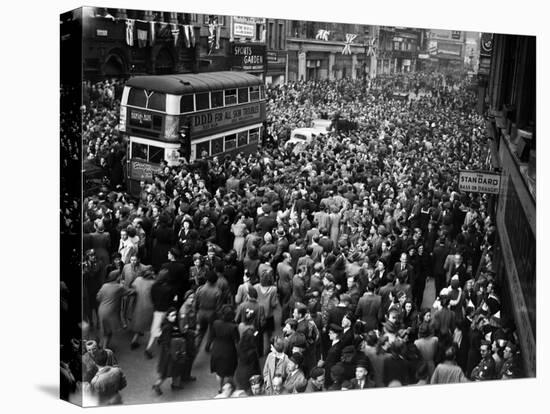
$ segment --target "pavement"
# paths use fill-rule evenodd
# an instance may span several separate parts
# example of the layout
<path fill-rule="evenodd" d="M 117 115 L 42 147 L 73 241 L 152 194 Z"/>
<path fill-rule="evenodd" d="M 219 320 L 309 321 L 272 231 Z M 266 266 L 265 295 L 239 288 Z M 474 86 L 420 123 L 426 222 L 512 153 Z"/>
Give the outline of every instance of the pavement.
<path fill-rule="evenodd" d="M 132 336 L 132 332 L 126 329 L 120 329 L 113 336 L 109 348 L 114 352 L 119 364 L 127 380 L 127 387 L 121 391 L 122 400 L 125 405 L 200 400 L 211 399 L 218 394 L 219 385 L 214 373 L 210 373 L 210 354 L 204 350 L 207 334 L 204 338 L 192 368 L 191 374 L 196 377 L 196 381 L 183 384 L 184 389 L 176 390 L 171 389 L 171 378 L 166 379 L 161 387 L 163 394 L 158 397 L 151 387 L 158 378 L 156 368 L 159 354 L 159 350 L 156 344 L 152 347 L 153 359 L 148 359 L 143 355 L 148 336 L 140 337 L 140 347 L 133 350 L 129 349 Z M 281 334 L 280 326 L 281 310 L 279 305 L 274 313 L 276 329 L 274 335 Z M 79 405 L 81 401 L 78 395 L 73 395 L 69 401 Z M 263 366 L 263 359 L 260 359 L 260 366 Z"/>

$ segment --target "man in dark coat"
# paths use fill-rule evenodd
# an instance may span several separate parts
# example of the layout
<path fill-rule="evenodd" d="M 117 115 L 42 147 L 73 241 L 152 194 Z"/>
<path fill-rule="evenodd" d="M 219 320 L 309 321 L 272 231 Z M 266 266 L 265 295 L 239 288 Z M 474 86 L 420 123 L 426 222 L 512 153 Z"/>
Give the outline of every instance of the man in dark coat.
<path fill-rule="evenodd" d="M 367 332 L 374 329 L 378 329 L 379 325 L 379 316 L 381 305 L 381 297 L 374 293 L 374 283 L 368 283 L 366 293 L 360 298 L 355 312 L 355 316 L 366 324 L 365 331 Z"/>
<path fill-rule="evenodd" d="M 433 250 L 432 257 L 433 268 L 432 269 L 432 273 L 435 280 L 436 296 L 445 287 L 446 283 L 446 278 L 444 266 L 447 257 L 449 253 L 449 249 L 446 245 L 444 237 L 441 237 L 437 243 Z"/>
<path fill-rule="evenodd" d="M 168 261 L 161 266 L 161 269 L 168 269 L 168 278 L 176 293 L 177 297 L 177 308 L 179 309 L 183 303 L 183 297 L 185 293 L 190 288 L 189 281 L 189 266 L 186 267 L 184 264 L 179 261 L 181 255 L 179 249 L 175 248 L 171 248 L 168 253 Z"/>
<path fill-rule="evenodd" d="M 328 329 L 329 339 L 331 341 L 331 345 L 329 349 L 325 360 L 323 366 L 325 368 L 325 372 L 330 372 L 332 367 L 338 363 L 341 359 L 343 347 L 342 343 L 340 339 L 343 330 L 340 325 L 335 324 L 331 324 Z M 325 387 L 328 388 L 332 384 L 332 380 L 329 376 L 325 376 Z"/>

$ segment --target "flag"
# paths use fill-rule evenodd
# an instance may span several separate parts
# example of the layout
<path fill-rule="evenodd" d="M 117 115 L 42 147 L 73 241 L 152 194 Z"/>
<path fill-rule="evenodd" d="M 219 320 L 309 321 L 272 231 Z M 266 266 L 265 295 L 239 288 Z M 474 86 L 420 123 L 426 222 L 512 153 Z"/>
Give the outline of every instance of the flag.
<path fill-rule="evenodd" d="M 126 22 L 126 41 L 127 45 L 132 46 L 134 45 L 134 26 L 135 20 L 133 19 L 127 19 Z"/>
<path fill-rule="evenodd" d="M 191 25 L 189 25 L 189 30 L 191 46 L 194 47 L 195 47 L 196 42 L 195 40 L 194 27 Z"/>
<path fill-rule="evenodd" d="M 344 46 L 344 50 L 343 48 L 342 53 L 344 55 L 349 55 L 352 53 L 351 50 L 351 45 L 357 36 L 356 34 L 346 34 L 346 38 Z"/>
<path fill-rule="evenodd" d="M 209 20 L 208 27 L 209 33 L 208 40 L 209 50 L 208 54 L 210 55 L 215 49 L 219 49 L 219 27 L 217 18 L 213 17 L 212 16 Z"/>
<path fill-rule="evenodd" d="M 317 34 L 316 37 L 317 40 L 321 40 L 328 41 L 328 37 L 330 33 L 331 32 L 323 29 L 320 29 Z"/>
<path fill-rule="evenodd" d="M 369 43 L 368 49 L 367 56 L 376 56 L 376 38 L 372 38 Z"/>
<path fill-rule="evenodd" d="M 153 47 L 156 39 L 156 30 L 155 25 L 156 27 L 156 22 L 152 21 L 149 22 L 150 27 L 150 31 L 149 32 L 150 36 L 149 37 L 150 45 Z"/>
<path fill-rule="evenodd" d="M 177 24 L 173 23 L 171 23 L 171 32 L 174 39 L 174 46 L 177 46 L 180 30 Z"/>
<path fill-rule="evenodd" d="M 186 47 L 189 48 L 191 47 L 190 34 L 190 26 L 188 25 L 183 25 L 182 28 L 183 40 L 185 44 Z"/>
<path fill-rule="evenodd" d="M 149 32 L 149 27 L 148 22 L 141 21 L 137 20 L 135 23 L 137 35 L 137 43 L 139 48 L 142 48 L 147 47 Z"/>

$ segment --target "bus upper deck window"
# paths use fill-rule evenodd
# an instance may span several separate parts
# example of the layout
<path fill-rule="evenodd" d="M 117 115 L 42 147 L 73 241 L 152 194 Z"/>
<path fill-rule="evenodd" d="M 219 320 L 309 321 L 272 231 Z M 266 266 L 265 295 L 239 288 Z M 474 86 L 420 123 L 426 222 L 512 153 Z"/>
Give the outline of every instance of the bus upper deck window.
<path fill-rule="evenodd" d="M 249 88 L 239 88 L 238 93 L 238 102 L 241 103 L 245 103 L 249 102 L 248 89 Z"/>
<path fill-rule="evenodd" d="M 130 89 L 128 96 L 127 104 L 133 106 L 138 107 L 145 108 L 146 106 L 147 99 L 143 89 L 139 89 L 131 88 Z"/>
<path fill-rule="evenodd" d="M 163 113 L 166 109 L 166 96 L 165 94 L 154 92 L 149 98 L 148 104 L 147 108 L 159 111 L 163 111 Z"/>
<path fill-rule="evenodd" d="M 222 107 L 224 106 L 224 102 L 223 91 L 213 91 L 215 92 L 211 92 L 211 107 L 213 108 Z"/>
<path fill-rule="evenodd" d="M 235 89 L 227 89 L 229 90 L 225 90 L 225 105 L 232 105 L 237 103 L 237 90 Z"/>
<path fill-rule="evenodd" d="M 210 100 L 209 96 L 209 92 L 204 92 L 206 93 L 198 93 L 195 95 L 196 101 L 196 111 L 210 109 L 210 104 L 209 100 Z"/>
<path fill-rule="evenodd" d="M 260 85 L 260 99 L 265 99 L 265 87 L 264 85 Z"/>
<path fill-rule="evenodd" d="M 259 99 L 259 86 L 251 86 L 250 89 L 250 101 L 258 101 Z"/>
<path fill-rule="evenodd" d="M 194 97 L 193 93 L 188 95 L 184 95 L 181 97 L 180 106 L 180 112 L 183 113 L 193 112 L 194 110 Z"/>

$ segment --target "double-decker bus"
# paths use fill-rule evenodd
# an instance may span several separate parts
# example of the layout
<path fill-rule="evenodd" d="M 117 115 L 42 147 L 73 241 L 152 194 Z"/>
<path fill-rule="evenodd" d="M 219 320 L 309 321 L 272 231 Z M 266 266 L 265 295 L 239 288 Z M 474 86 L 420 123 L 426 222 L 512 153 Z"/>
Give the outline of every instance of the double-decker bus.
<path fill-rule="evenodd" d="M 181 74 L 154 76 L 140 76 L 129 79 L 126 84 L 122 96 L 119 128 L 126 136 L 128 142 L 127 153 L 127 179 L 128 189 L 132 192 L 137 191 L 140 181 L 151 181 L 154 173 L 160 171 L 162 161 L 169 166 L 178 166 L 182 157 L 191 162 L 204 156 L 211 157 L 239 152 L 248 153 L 256 150 L 260 139 L 265 118 L 265 86 L 260 78 L 244 72 L 211 72 L 196 74 Z"/>

